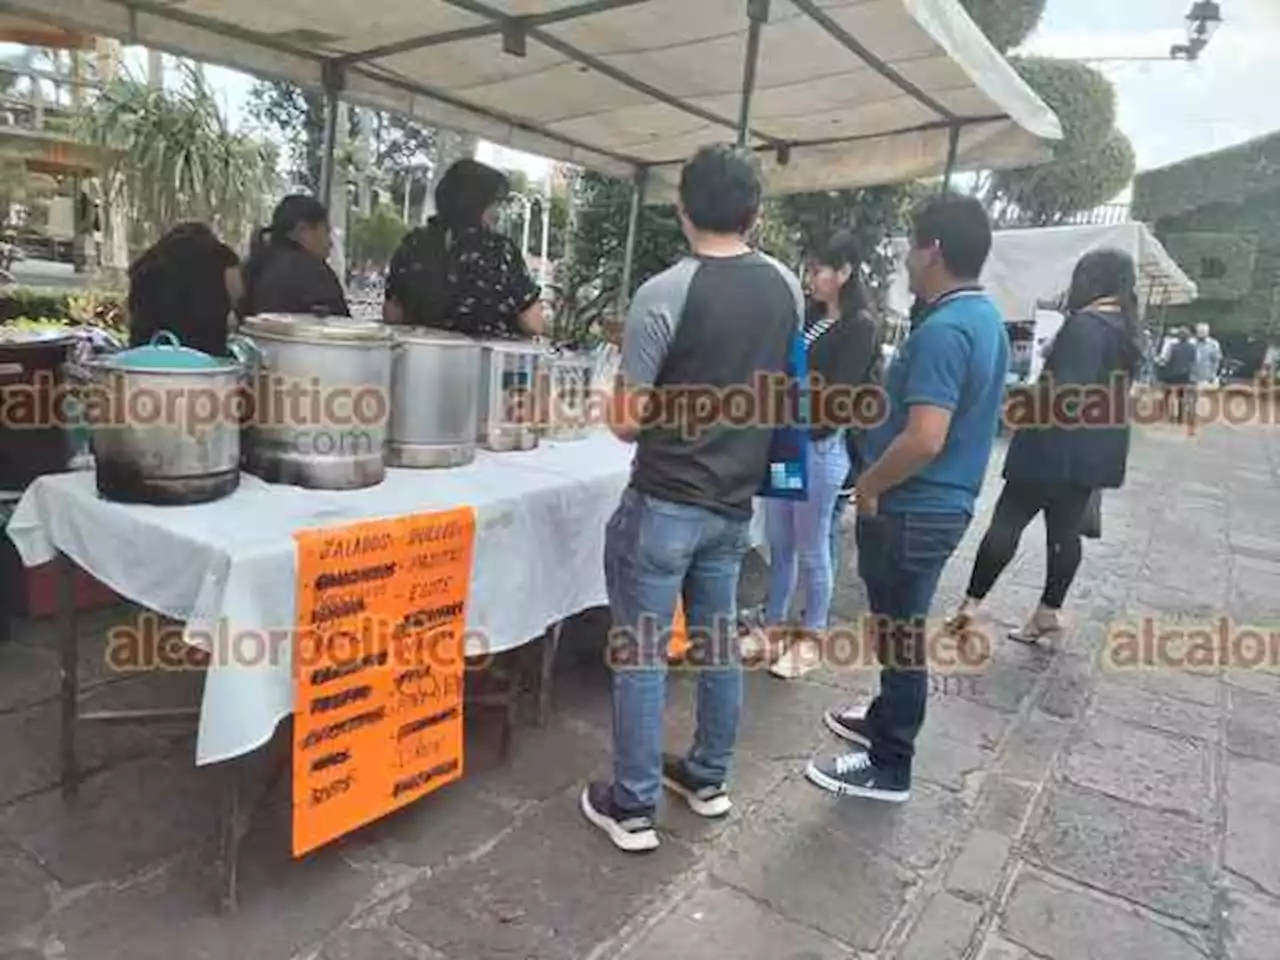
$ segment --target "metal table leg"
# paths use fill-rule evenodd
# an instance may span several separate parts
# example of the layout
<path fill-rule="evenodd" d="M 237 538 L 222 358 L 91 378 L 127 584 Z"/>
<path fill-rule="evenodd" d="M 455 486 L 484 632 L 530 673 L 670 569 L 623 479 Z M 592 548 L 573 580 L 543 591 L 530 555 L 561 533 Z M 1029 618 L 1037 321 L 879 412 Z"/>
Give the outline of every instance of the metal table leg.
<path fill-rule="evenodd" d="M 78 620 L 75 587 L 76 566 L 70 558 L 60 553 L 57 558 L 59 587 L 58 616 L 60 639 L 60 705 L 61 725 L 60 730 L 61 790 L 65 800 L 73 799 L 78 793 L 80 775 L 76 755 L 76 726 L 78 718 L 79 693 L 78 672 Z"/>
<path fill-rule="evenodd" d="M 541 659 L 537 687 L 537 725 L 544 728 L 549 723 L 552 702 L 554 669 L 557 659 L 564 622 L 560 620 L 545 632 L 541 641 Z"/>

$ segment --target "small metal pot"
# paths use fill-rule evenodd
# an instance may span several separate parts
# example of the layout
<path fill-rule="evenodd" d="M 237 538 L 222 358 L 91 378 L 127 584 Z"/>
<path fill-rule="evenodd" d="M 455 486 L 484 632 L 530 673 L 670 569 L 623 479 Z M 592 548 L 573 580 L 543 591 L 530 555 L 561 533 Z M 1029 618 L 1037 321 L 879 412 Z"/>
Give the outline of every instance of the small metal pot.
<path fill-rule="evenodd" d="M 546 402 L 545 429 L 548 439 L 560 441 L 583 439 L 588 435 L 593 374 L 593 364 L 590 357 L 566 351 L 559 351 L 548 356 L 545 362 Z"/>
<path fill-rule="evenodd" d="M 396 327 L 393 360 L 391 410 L 386 454 L 389 465 L 408 468 L 436 468 L 460 466 L 474 461 L 476 450 L 476 427 L 480 378 L 481 346 L 477 341 L 461 334 L 424 327 Z"/>
<path fill-rule="evenodd" d="M 247 430 L 245 468 L 269 482 L 291 484 L 313 489 L 343 490 L 376 486 L 385 478 L 385 447 L 390 408 L 393 334 L 384 324 L 347 318 L 298 315 L 264 315 L 245 319 L 240 333 L 252 343 L 255 355 L 254 406 Z"/>
<path fill-rule="evenodd" d="M 545 351 L 537 345 L 523 341 L 490 340 L 482 342 L 482 348 L 477 435 L 480 444 L 490 450 L 500 452 L 534 449 L 538 444 L 540 431 L 538 394 L 540 373 Z"/>

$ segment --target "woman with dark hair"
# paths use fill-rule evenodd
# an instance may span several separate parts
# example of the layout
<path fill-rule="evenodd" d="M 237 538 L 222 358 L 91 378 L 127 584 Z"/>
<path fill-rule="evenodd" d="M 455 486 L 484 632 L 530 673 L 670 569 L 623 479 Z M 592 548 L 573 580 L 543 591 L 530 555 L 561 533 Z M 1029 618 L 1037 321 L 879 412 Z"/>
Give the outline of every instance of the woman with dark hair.
<path fill-rule="evenodd" d="M 229 321 L 242 292 L 242 282 L 238 258 L 205 224 L 192 222 L 177 225 L 135 260 L 129 269 L 128 315 L 130 346 L 146 345 L 161 330 L 172 332 L 183 345 L 216 356 L 226 356 Z"/>
<path fill-rule="evenodd" d="M 798 582 L 803 602 L 800 635 L 772 665 L 771 672 L 782 679 L 798 679 L 821 663 L 820 634 L 827 628 L 833 585 L 831 534 L 837 499 L 852 465 L 846 424 L 831 420 L 850 405 L 833 402 L 835 391 L 851 391 L 868 383 L 878 350 L 879 326 L 872 316 L 861 276 L 862 257 L 855 236 L 843 230 L 822 246 L 812 258 L 806 276 L 810 298 L 804 333 L 811 379 L 815 385 L 808 463 L 808 495 L 804 501 L 766 500 L 766 523 L 770 554 L 770 584 L 763 636 L 756 633 L 757 645 L 773 647 L 787 617 Z"/>
<path fill-rule="evenodd" d="M 424 228 L 415 229 L 404 239 L 392 259 L 387 275 L 384 319 L 389 323 L 442 328 L 477 337 L 514 337 L 539 335 L 545 330 L 540 288 L 530 277 L 523 256 L 512 240 L 492 229 L 500 205 L 509 193 L 509 180 L 501 172 L 475 160 L 463 159 L 452 165 L 435 188 L 436 213 Z"/>
<path fill-rule="evenodd" d="M 1024 644 L 1060 638 L 1064 631 L 1061 610 L 1081 561 L 1081 529 L 1087 517 L 1097 507 L 1102 489 L 1117 489 L 1124 484 L 1130 440 L 1127 404 L 1133 379 L 1140 371 L 1143 355 L 1135 261 L 1125 252 L 1108 249 L 1087 253 L 1076 266 L 1066 306 L 1067 318 L 1052 345 L 1039 381 L 1020 397 L 1013 395 L 1007 408 L 1013 434 L 1004 467 L 1005 484 L 973 569 L 967 596 L 950 626 L 959 632 L 974 622 L 983 601 L 1015 554 L 1023 531 L 1037 514 L 1044 512 L 1048 550 L 1046 581 L 1038 608 L 1024 627 L 1009 636 Z"/>
<path fill-rule="evenodd" d="M 350 312 L 341 283 L 326 261 L 333 247 L 327 208 L 313 197 L 298 194 L 286 197 L 275 208 L 270 225 L 256 233 L 245 268 L 245 294 L 242 317 L 271 313 L 349 316 Z"/>

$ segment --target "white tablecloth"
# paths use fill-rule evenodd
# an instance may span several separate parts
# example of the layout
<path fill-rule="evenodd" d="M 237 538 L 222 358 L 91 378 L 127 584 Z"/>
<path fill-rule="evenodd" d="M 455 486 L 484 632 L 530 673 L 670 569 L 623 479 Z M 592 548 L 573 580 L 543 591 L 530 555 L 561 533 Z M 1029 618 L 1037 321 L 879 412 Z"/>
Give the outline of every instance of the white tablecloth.
<path fill-rule="evenodd" d="M 466 505 L 477 509 L 477 530 L 468 614 L 472 653 L 506 651 L 541 636 L 549 626 L 577 612 L 607 603 L 602 560 L 605 525 L 627 483 L 632 449 L 604 433 L 580 441 L 544 444 L 534 451 L 496 455 L 483 452 L 467 467 L 441 471 L 391 470 L 381 485 L 361 491 L 323 492 L 265 483 L 246 474 L 237 493 L 215 503 L 184 507 L 123 505 L 99 499 L 92 472 L 45 476 L 31 484 L 7 528 L 26 566 L 52 561 L 59 550 L 117 593 L 149 609 L 185 622 L 187 642 L 206 647 L 210 636 L 234 637 L 270 629 L 286 631 L 295 623 L 295 531 Z M 247 753 L 268 742 L 277 723 L 292 711 L 293 691 L 287 642 L 277 655 L 252 664 L 215 662 L 205 683 L 196 753 L 197 765 L 218 762 Z M 758 511 L 752 539 L 762 542 L 762 511 Z"/>

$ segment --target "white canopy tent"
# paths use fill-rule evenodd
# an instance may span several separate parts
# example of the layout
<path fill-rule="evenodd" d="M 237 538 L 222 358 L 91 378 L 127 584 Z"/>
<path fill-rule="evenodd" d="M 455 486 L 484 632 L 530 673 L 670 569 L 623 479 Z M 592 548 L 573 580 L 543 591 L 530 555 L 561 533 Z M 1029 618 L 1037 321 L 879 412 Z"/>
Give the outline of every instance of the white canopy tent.
<path fill-rule="evenodd" d="M 1184 273 L 1147 226 L 1138 221 L 1106 226 L 1069 226 L 996 231 L 991 254 L 981 280 L 1010 321 L 1033 321 L 1038 303 L 1055 300 L 1068 290 L 1075 265 L 1085 253 L 1102 248 L 1120 249 L 1132 255 L 1139 267 L 1139 295 L 1143 305 L 1159 307 L 1191 303 L 1199 296 L 1196 284 Z M 908 311 L 911 299 L 904 265 L 897 273 L 890 299 L 896 309 Z M 905 241 L 897 242 L 898 253 L 905 253 Z"/>
<path fill-rule="evenodd" d="M 954 0 L 367 0 L 363 3 L 317 0 L 0 0 L 1 11 L 322 90 L 331 98 L 396 113 L 635 181 L 638 202 L 672 199 L 683 160 L 700 145 L 733 138 L 761 153 L 771 194 L 899 182 L 970 169 L 997 169 L 1041 163 L 1062 131 L 1055 115 L 1016 74 Z M 331 109 L 326 154 L 332 156 L 335 110 Z M 332 163 L 323 175 L 322 197 L 330 194 Z"/>

